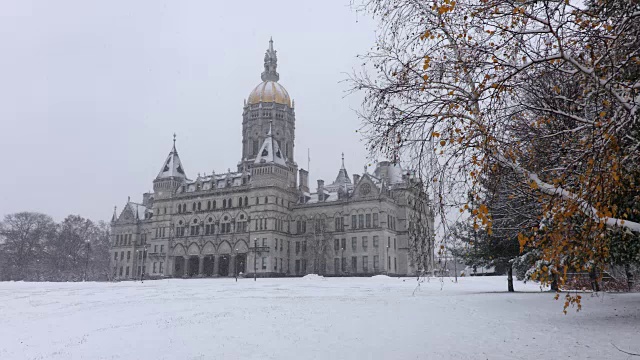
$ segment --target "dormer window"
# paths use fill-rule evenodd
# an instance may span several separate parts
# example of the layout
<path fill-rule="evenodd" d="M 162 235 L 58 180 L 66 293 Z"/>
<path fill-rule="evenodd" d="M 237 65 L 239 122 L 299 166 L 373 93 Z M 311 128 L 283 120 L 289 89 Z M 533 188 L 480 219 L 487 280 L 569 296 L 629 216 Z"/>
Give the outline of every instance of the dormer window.
<path fill-rule="evenodd" d="M 266 148 L 264 148 L 261 154 L 261 156 L 268 156 L 268 152 Z"/>

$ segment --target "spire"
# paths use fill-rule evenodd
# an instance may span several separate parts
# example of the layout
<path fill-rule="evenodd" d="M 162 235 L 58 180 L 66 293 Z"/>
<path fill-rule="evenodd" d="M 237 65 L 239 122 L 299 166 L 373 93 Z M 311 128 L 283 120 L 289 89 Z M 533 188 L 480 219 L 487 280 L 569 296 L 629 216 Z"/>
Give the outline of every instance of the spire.
<path fill-rule="evenodd" d="M 172 149 L 164 163 L 156 179 L 169 178 L 175 177 L 176 178 L 186 179 L 186 175 L 182 166 L 176 147 L 176 135 L 174 132 L 173 137 L 173 145 Z"/>
<path fill-rule="evenodd" d="M 344 160 L 344 151 L 342 154 L 342 162 L 341 167 L 337 176 L 335 180 L 332 185 L 341 185 L 341 187 L 348 185 L 346 184 L 351 184 L 351 181 L 345 167 Z"/>
<path fill-rule="evenodd" d="M 273 139 L 272 130 L 272 120 L 269 123 L 269 129 L 267 135 L 254 162 L 255 164 L 268 163 L 275 163 L 281 165 L 286 166 L 286 160 L 284 157 L 284 155 L 280 149 L 278 143 Z"/>
<path fill-rule="evenodd" d="M 269 42 L 269 46 L 265 54 L 264 63 L 264 70 L 261 75 L 261 79 L 264 81 L 279 81 L 279 75 L 276 70 L 277 68 L 277 57 L 276 52 L 273 47 L 273 42 L 272 37 Z"/>
<path fill-rule="evenodd" d="M 114 206 L 114 210 L 111 221 L 112 223 L 116 222 L 117 218 L 117 206 Z"/>

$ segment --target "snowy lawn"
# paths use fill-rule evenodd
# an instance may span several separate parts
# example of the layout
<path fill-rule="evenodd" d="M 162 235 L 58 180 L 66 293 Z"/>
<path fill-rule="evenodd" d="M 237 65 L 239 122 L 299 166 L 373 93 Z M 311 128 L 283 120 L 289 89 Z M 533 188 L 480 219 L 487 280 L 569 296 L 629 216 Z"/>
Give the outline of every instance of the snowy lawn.
<path fill-rule="evenodd" d="M 601 294 L 597 297 L 585 294 L 582 312 L 562 315 L 562 302 L 553 300 L 553 294 L 540 292 L 538 285 L 516 283 L 517 294 L 506 293 L 506 279 L 502 277 L 461 278 L 457 285 L 450 280 L 431 279 L 417 288 L 416 279 L 370 278 L 258 279 L 257 283 L 250 279 L 203 279 L 110 283 L 0 283 L 0 359 L 237 359 L 589 359 L 626 359 L 631 357 L 616 350 L 611 344 L 632 352 L 640 353 L 640 294 Z"/>

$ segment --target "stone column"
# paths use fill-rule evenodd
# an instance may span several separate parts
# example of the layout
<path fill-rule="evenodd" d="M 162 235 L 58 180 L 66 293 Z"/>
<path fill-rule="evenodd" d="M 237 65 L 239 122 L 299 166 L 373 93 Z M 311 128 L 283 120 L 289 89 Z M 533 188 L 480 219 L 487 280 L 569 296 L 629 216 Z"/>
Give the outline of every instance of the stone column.
<path fill-rule="evenodd" d="M 204 256 L 201 256 L 203 255 L 199 256 L 199 262 L 198 277 L 203 277 L 204 258 Z"/>
<path fill-rule="evenodd" d="M 220 256 L 218 255 L 216 255 L 213 257 L 214 259 L 213 276 L 218 278 L 219 274 L 219 270 Z"/>
<path fill-rule="evenodd" d="M 185 256 L 183 257 L 184 261 L 184 265 L 183 278 L 187 278 L 188 276 L 189 269 L 188 268 L 188 263 L 189 257 L 187 256 Z"/>

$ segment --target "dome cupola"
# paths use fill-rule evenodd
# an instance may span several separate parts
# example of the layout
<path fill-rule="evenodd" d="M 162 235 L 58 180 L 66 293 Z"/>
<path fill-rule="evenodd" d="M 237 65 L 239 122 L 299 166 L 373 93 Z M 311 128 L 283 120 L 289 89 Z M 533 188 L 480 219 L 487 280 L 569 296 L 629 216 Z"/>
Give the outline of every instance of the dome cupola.
<path fill-rule="evenodd" d="M 268 48 L 265 54 L 264 63 L 264 70 L 261 75 L 262 82 L 253 89 L 249 95 L 247 103 L 250 105 L 261 103 L 275 103 L 285 105 L 291 107 L 291 100 L 289 95 L 285 88 L 280 84 L 278 83 L 279 77 L 277 70 L 277 54 L 273 47 L 273 40 L 270 39 Z"/>

